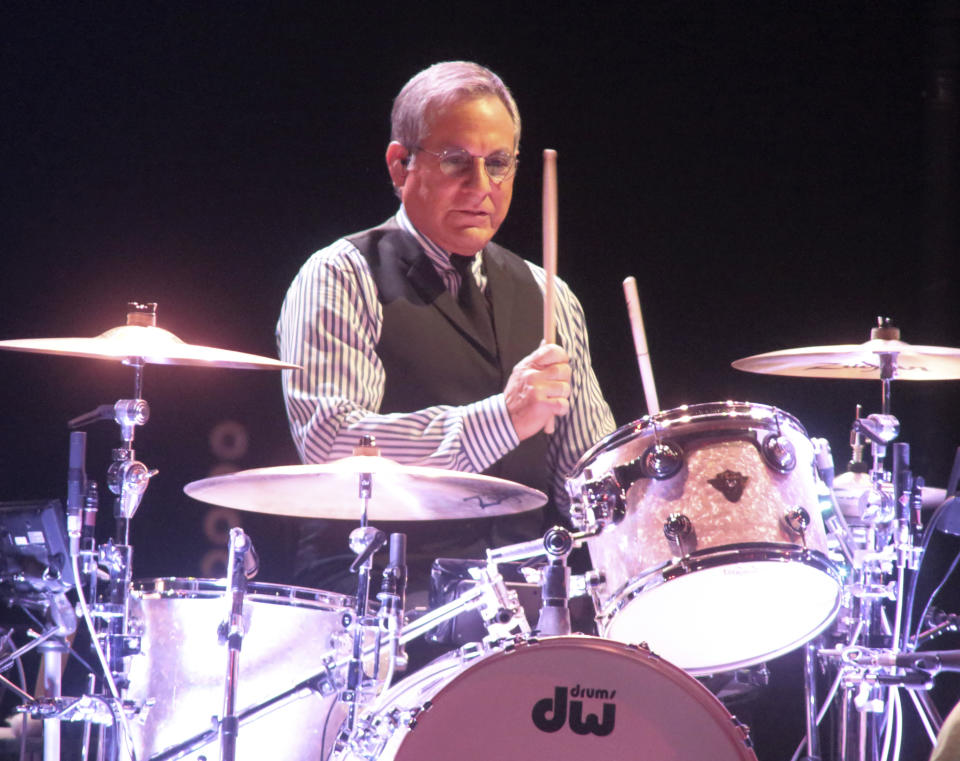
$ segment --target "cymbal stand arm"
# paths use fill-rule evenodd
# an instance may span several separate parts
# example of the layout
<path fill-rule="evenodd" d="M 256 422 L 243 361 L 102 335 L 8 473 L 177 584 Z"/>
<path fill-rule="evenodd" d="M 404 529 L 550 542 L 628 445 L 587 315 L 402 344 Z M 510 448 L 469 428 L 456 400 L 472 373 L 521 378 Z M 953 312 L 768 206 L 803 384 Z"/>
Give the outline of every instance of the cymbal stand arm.
<path fill-rule="evenodd" d="M 464 612 L 478 608 L 482 604 L 478 601 L 484 596 L 485 592 L 478 584 L 450 602 L 436 608 L 405 625 L 399 639 L 401 645 L 405 644 L 430 631 L 446 621 L 454 618 Z"/>
<path fill-rule="evenodd" d="M 478 582 L 475 586 L 467 590 L 456 599 L 431 611 L 405 626 L 400 636 L 400 643 L 404 644 L 426 633 L 442 623 L 470 610 L 480 610 L 488 631 L 495 630 L 494 639 L 501 633 L 505 636 L 512 628 L 519 628 L 522 633 L 529 633 L 530 628 L 519 602 L 516 593 L 506 588 L 502 578 L 494 564 L 471 570 L 471 574 Z"/>
<path fill-rule="evenodd" d="M 487 560 L 487 565 L 530 559 L 547 555 L 548 551 L 545 545 L 545 537 L 524 542 L 486 550 Z M 580 547 L 585 540 L 600 533 L 601 527 L 597 527 L 589 530 L 573 532 L 563 529 L 569 535 L 573 548 Z M 559 527 L 555 527 L 549 531 L 557 531 Z"/>

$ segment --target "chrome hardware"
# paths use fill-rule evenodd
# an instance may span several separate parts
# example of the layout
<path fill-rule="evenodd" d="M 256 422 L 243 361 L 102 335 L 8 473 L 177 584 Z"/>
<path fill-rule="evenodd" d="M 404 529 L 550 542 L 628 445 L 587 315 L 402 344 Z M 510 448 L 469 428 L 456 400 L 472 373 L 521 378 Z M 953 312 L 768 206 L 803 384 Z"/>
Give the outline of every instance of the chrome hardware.
<path fill-rule="evenodd" d="M 782 474 L 790 473 L 796 466 L 797 462 L 796 449 L 788 438 L 779 433 L 770 433 L 763 439 L 760 449 L 761 453 L 766 461 L 773 469 Z"/>
<path fill-rule="evenodd" d="M 675 475 L 683 467 L 683 450 L 673 442 L 663 440 L 656 442 L 643 453 L 641 460 L 645 475 L 660 480 L 668 479 Z"/>
<path fill-rule="evenodd" d="M 806 546 L 805 537 L 806 528 L 810 525 L 811 517 L 808 511 L 800 505 L 796 507 L 786 510 L 783 517 L 785 523 L 790 530 L 801 538 L 802 543 Z"/>
<path fill-rule="evenodd" d="M 692 523 L 688 517 L 682 513 L 671 513 L 663 525 L 663 532 L 673 552 L 679 556 L 688 555 L 696 549 L 696 534 Z"/>
<path fill-rule="evenodd" d="M 624 497 L 624 490 L 613 476 L 608 474 L 601 479 L 586 482 L 583 486 L 582 496 L 585 500 L 584 508 L 592 514 L 592 520 L 588 518 L 583 525 L 585 529 L 597 525 L 616 524 L 621 522 L 626 512 Z"/>

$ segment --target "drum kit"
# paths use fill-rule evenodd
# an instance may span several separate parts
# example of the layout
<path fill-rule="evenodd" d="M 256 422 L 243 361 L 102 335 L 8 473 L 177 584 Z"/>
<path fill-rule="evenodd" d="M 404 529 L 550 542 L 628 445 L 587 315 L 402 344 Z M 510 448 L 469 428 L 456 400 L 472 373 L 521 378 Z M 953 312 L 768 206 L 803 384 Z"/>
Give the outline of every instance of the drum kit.
<path fill-rule="evenodd" d="M 258 513 L 352 521 L 356 596 L 251 581 L 259 564 L 249 536 L 232 528 L 225 579 L 133 579 L 129 527 L 154 472 L 134 457 L 134 431 L 150 417 L 141 392 L 145 364 L 165 364 L 261 369 L 291 367 L 270 358 L 186 344 L 156 325 L 156 305 L 131 305 L 126 325 L 94 337 L 0 341 L 1 349 L 122 361 L 134 369 L 135 395 L 74 419 L 62 542 L 50 517 L 18 517 L 28 541 L 4 524 L 0 592 L 9 602 L 46 611 L 48 630 L 0 662 L 1 670 L 36 646 L 51 689 L 37 698 L 14 686 L 25 702 L 17 710 L 43 722 L 45 761 L 60 758 L 60 722 L 83 722 L 82 759 L 94 743 L 100 761 L 143 761 L 276 758 L 340 761 L 484 760 L 494 757 L 756 760 L 749 731 L 705 685 L 707 676 L 756 667 L 789 652 L 803 649 L 807 735 L 794 758 L 872 761 L 899 757 L 906 692 L 933 740 L 942 722 L 927 692 L 938 671 L 960 669 L 960 652 L 919 649 L 957 622 L 915 613 L 916 579 L 933 530 L 957 533 L 960 454 L 946 490 L 930 489 L 910 471 L 908 445 L 896 441 L 900 424 L 890 413 L 891 380 L 960 379 L 960 350 L 905 344 L 889 324 L 881 324 L 866 343 L 770 352 L 734 362 L 743 371 L 815 378 L 864 378 L 882 381 L 881 413 L 855 417 L 850 434 L 854 455 L 849 472 L 835 476 L 828 442 L 810 437 L 797 418 L 773 406 L 729 400 L 653 412 L 618 429 L 588 450 L 566 479 L 571 523 L 518 545 L 494 548 L 470 567 L 471 585 L 444 605 L 414 612 L 406 608 L 405 536 L 385 533 L 370 524 L 390 520 L 441 521 L 512 514 L 540 507 L 547 497 L 534 489 L 488 476 L 403 465 L 380 455 L 373 440 L 363 440 L 353 456 L 324 464 L 258 468 L 188 483 L 184 492 L 198 501 Z M 122 437 L 105 480 L 115 498 L 113 539 L 97 544 L 97 483 L 86 479 L 84 425 L 104 417 L 118 423 Z M 483 620 L 483 634 L 404 676 L 407 644 L 474 610 Z M 100 665 L 80 698 L 61 696 L 57 676 L 77 625 L 81 616 Z M 523 560 L 525 579 L 540 587 L 539 618 L 533 622 L 501 572 L 502 563 Z M 593 606 L 597 631 L 573 632 L 568 602 L 581 595 Z M 566 557 L 583 545 L 594 570 L 572 575 Z M 374 555 L 388 545 L 379 593 L 373 594 Z M 819 726 L 832 710 L 836 730 L 827 742 Z M 925 526 L 923 510 L 937 506 Z"/>

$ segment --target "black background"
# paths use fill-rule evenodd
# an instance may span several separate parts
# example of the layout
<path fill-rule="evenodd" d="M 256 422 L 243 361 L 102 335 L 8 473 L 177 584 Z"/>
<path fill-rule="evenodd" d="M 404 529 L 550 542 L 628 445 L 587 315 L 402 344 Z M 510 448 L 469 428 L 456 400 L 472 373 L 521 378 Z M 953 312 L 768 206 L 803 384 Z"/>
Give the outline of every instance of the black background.
<path fill-rule="evenodd" d="M 539 261 L 541 152 L 549 146 L 559 153 L 559 272 L 584 302 L 597 374 L 620 426 L 646 413 L 620 283 L 636 275 L 661 408 L 729 398 L 776 405 L 798 416 L 812 436 L 828 437 L 841 470 L 855 404 L 880 412 L 878 383 L 769 377 L 736 372 L 730 361 L 768 350 L 866 341 L 878 315 L 892 317 L 908 343 L 960 347 L 960 312 L 957 308 L 957 4 L 890 1 L 828 3 L 805 11 L 783 3 L 489 4 L 479 7 L 340 3 L 4 3 L 0 9 L 0 258 L 0 338 L 91 336 L 123 323 L 127 300 L 159 302 L 159 324 L 187 342 L 274 356 L 274 325 L 286 287 L 308 254 L 343 234 L 378 223 L 396 210 L 383 160 L 391 99 L 409 77 L 433 61 L 461 58 L 488 64 L 512 87 L 524 121 L 515 203 L 496 240 Z M 247 468 L 297 462 L 286 428 L 278 376 L 270 372 L 147 366 L 144 393 L 153 415 L 134 441 L 138 457 L 159 471 L 134 522 L 135 577 L 198 575 L 215 568 L 228 520 L 241 520 L 265 556 L 261 580 L 289 583 L 290 520 L 246 514 L 231 518 L 185 498 L 181 487 L 222 467 Z M 103 361 L 6 353 L 0 354 L 0 500 L 64 495 L 69 418 L 133 393 L 131 369 Z M 958 382 L 894 383 L 893 403 L 917 473 L 944 487 L 960 436 Z M 754 729 L 760 761 L 789 758 L 803 731 L 797 654 L 778 661 Z M 88 471 L 101 482 L 117 433 L 104 422 L 90 429 Z M 226 454 L 210 445 L 210 432 L 225 419 L 240 423 L 250 442 Z M 957 695 L 947 676 L 938 683 L 937 702 L 946 710 Z M 909 722 L 912 756 L 926 752 L 919 730 Z M 943 570 L 933 556 L 924 572 L 932 580 Z"/>

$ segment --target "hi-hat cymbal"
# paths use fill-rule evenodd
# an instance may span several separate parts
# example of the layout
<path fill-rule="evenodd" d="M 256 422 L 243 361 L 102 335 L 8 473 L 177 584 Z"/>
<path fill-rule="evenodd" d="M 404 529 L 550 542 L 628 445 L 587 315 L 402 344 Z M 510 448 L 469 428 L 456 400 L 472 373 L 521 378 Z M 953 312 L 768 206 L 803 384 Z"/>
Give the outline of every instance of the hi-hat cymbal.
<path fill-rule="evenodd" d="M 837 475 L 834 480 L 832 489 L 838 505 L 846 517 L 859 517 L 863 513 L 867 498 L 871 490 L 875 488 L 870 474 L 849 471 Z M 924 485 L 921 491 L 922 505 L 923 509 L 932 509 L 944 502 L 947 496 L 944 488 L 928 486 Z M 890 492 L 893 487 L 889 484 L 883 484 L 880 488 Z"/>
<path fill-rule="evenodd" d="M 294 369 L 299 366 L 281 362 L 271 358 L 235 351 L 188 344 L 167 330 L 151 325 L 129 324 L 113 328 L 93 338 L 76 337 L 27 339 L 0 341 L 0 349 L 56 355 L 134 362 L 139 360 L 146 364 L 181 365 L 244 369 Z"/>
<path fill-rule="evenodd" d="M 458 519 L 492 517 L 521 512 L 538 507 L 546 502 L 546 496 L 540 491 L 509 481 L 484 475 L 429 467 L 404 465 L 380 456 L 356 455 L 327 463 L 259 468 L 195 481 L 183 487 L 186 494 L 200 501 L 237 509 L 278 515 L 360 521 L 363 506 L 359 494 L 360 474 L 370 473 L 372 485 L 367 515 L 369 521 Z"/>
<path fill-rule="evenodd" d="M 736 369 L 756 373 L 800 377 L 853 379 L 946 380 L 960 379 L 960 349 L 913 345 L 897 340 L 875 338 L 861 344 L 810 347 L 776 351 L 752 356 L 734 361 L 731 365 Z M 889 362 L 887 372 L 883 371 L 883 362 Z"/>

